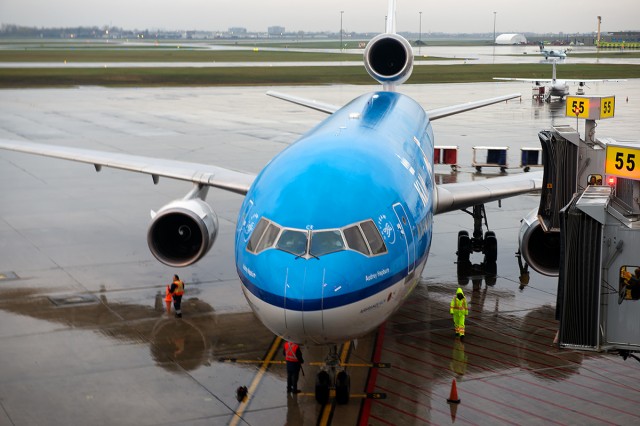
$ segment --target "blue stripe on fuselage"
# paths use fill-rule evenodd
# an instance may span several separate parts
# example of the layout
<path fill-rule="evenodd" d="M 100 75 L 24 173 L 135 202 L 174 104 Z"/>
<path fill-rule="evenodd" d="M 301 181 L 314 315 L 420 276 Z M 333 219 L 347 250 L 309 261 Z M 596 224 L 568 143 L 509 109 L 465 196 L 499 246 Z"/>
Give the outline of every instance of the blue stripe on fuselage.
<path fill-rule="evenodd" d="M 238 274 L 245 288 L 255 296 L 267 303 L 276 307 L 286 309 L 298 311 L 316 311 L 326 309 L 338 308 L 365 299 L 378 293 L 390 287 L 407 276 L 406 271 L 399 272 L 393 275 L 372 284 L 366 286 L 362 286 L 359 290 L 337 296 L 332 295 L 319 298 L 302 298 L 287 297 L 286 302 L 282 294 L 274 294 L 259 286 L 253 283 L 251 279 L 242 270 L 238 269 Z M 426 260 L 428 253 L 425 251 L 422 258 L 416 263 L 419 264 Z"/>
<path fill-rule="evenodd" d="M 245 286 L 256 296 L 274 305 L 298 310 L 311 310 L 348 304 L 381 291 L 408 274 L 406 246 L 397 228 L 399 223 L 391 206 L 399 202 L 406 208 L 410 223 L 406 225 L 414 234 L 412 249 L 417 260 L 426 259 L 431 240 L 431 232 L 433 179 L 431 167 L 433 152 L 433 140 L 431 127 L 423 110 L 416 102 L 405 96 L 394 92 L 378 92 L 359 97 L 321 123 L 273 159 L 258 176 L 246 197 L 238 221 L 236 248 L 236 266 Z M 340 253 L 321 257 L 323 271 L 339 272 L 339 276 L 349 280 L 347 288 L 338 295 L 325 296 L 321 276 L 307 277 L 307 262 L 318 262 L 318 259 L 295 259 L 292 255 L 271 249 L 256 255 L 246 251 L 246 242 L 260 217 L 265 217 L 282 226 L 300 229 L 333 229 L 368 219 L 374 220 L 385 239 L 388 249 L 385 255 L 364 259 L 356 272 L 349 270 L 355 265 Z M 366 281 L 361 270 L 377 270 L 382 267 L 391 269 L 384 277 Z M 243 268 L 248 268 L 252 274 L 245 274 Z M 273 250 L 284 256 L 274 255 Z"/>

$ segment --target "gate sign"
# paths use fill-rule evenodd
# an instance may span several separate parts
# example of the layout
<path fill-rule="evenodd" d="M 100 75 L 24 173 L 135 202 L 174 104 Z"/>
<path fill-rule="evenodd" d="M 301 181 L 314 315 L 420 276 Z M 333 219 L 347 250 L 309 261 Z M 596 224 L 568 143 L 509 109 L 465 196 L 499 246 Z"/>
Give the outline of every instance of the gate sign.
<path fill-rule="evenodd" d="M 615 146 L 615 145 L 608 144 L 606 147 L 606 154 L 605 173 L 608 175 L 613 175 L 629 179 L 640 180 L 640 147 L 636 147 L 628 145 Z"/>
<path fill-rule="evenodd" d="M 567 117 L 576 117 L 585 119 L 596 120 L 610 118 L 614 118 L 615 106 L 615 96 L 567 96 L 566 101 L 566 109 L 565 113 Z"/>

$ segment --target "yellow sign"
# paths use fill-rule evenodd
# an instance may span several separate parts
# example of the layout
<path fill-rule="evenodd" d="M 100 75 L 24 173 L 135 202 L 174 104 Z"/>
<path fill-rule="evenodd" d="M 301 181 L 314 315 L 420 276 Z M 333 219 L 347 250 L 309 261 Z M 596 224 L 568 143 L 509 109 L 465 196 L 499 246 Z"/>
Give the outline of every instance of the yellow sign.
<path fill-rule="evenodd" d="M 607 145 L 606 154 L 605 173 L 609 175 L 613 175 L 631 179 L 640 180 L 640 149 L 625 147 Z"/>
<path fill-rule="evenodd" d="M 606 97 L 600 96 L 567 96 L 566 101 L 566 109 L 565 113 L 567 117 L 576 117 L 585 119 L 596 120 L 610 118 L 614 117 L 615 103 L 615 96 L 610 96 Z"/>
<path fill-rule="evenodd" d="M 581 97 L 567 97 L 566 102 L 566 116 L 568 117 L 589 118 L 589 99 Z"/>
<path fill-rule="evenodd" d="M 600 105 L 600 118 L 611 118 L 614 116 L 615 108 L 615 97 L 602 97 Z"/>

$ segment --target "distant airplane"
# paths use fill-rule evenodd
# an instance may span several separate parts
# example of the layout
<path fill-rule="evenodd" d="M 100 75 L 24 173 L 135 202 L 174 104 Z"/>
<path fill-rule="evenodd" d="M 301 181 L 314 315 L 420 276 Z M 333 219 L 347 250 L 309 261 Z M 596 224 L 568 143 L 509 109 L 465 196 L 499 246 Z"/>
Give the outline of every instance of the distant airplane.
<path fill-rule="evenodd" d="M 540 53 L 547 59 L 550 57 L 555 58 L 559 58 L 563 59 L 566 58 L 568 49 L 562 50 L 546 49 L 545 50 L 544 45 L 541 41 L 539 44 Z"/>
<path fill-rule="evenodd" d="M 336 343 L 353 340 L 376 329 L 398 309 L 418 283 L 426 263 L 432 241 L 433 215 L 473 207 L 474 227 L 473 239 L 465 230 L 458 234 L 458 261 L 468 261 L 472 251 L 483 251 L 486 262 L 496 264 L 497 240 L 492 230 L 483 234 L 484 203 L 522 194 L 541 188 L 541 172 L 521 174 L 478 181 L 436 185 L 433 171 L 434 139 L 430 121 L 519 97 L 520 93 L 425 111 L 418 103 L 395 89 L 411 76 L 414 53 L 407 40 L 395 32 L 395 0 L 389 0 L 386 31 L 370 40 L 364 53 L 364 65 L 369 74 L 382 85 L 382 90 L 358 97 L 343 107 L 276 93 L 269 94 L 331 115 L 270 161 L 257 176 L 206 164 L 191 163 L 19 141 L 0 140 L 0 148 L 93 164 L 98 172 L 103 166 L 150 174 L 156 184 L 160 176 L 193 182 L 194 187 L 184 198 L 171 202 L 153 214 L 147 238 L 150 250 L 159 261 L 174 267 L 184 267 L 199 261 L 212 247 L 218 231 L 217 215 L 205 200 L 209 186 L 247 195 L 238 216 L 235 240 L 235 261 L 243 292 L 255 314 L 271 331 L 287 340 L 303 344 L 330 345 L 325 368 L 317 375 L 316 400 L 326 402 L 330 388 L 335 388 L 337 401 L 349 396 L 349 378 L 339 365 Z"/>
<path fill-rule="evenodd" d="M 606 82 L 613 82 L 626 81 L 619 79 L 556 79 L 556 63 L 555 59 L 552 63 L 552 79 L 518 78 L 494 77 L 493 80 L 521 81 L 534 83 L 534 87 L 545 87 L 544 100 L 548 102 L 553 97 L 558 97 L 561 99 L 570 94 L 569 83 L 578 84 L 578 88 L 576 94 L 580 95 L 584 94 L 584 87 L 587 83 Z"/>

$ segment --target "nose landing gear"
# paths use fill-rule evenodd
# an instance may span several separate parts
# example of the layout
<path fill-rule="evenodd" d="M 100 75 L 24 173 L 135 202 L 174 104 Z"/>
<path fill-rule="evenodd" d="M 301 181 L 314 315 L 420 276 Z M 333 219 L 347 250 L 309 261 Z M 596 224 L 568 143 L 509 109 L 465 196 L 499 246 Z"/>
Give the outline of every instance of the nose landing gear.
<path fill-rule="evenodd" d="M 341 365 L 336 346 L 332 345 L 330 351 L 325 360 L 325 364 L 317 375 L 315 389 L 315 398 L 317 402 L 324 405 L 329 401 L 331 390 L 335 390 L 335 399 L 338 404 L 348 404 L 350 396 L 350 377 Z"/>

